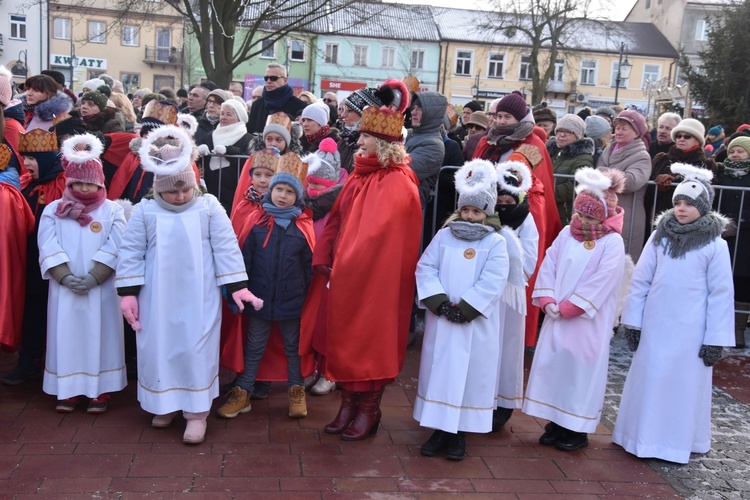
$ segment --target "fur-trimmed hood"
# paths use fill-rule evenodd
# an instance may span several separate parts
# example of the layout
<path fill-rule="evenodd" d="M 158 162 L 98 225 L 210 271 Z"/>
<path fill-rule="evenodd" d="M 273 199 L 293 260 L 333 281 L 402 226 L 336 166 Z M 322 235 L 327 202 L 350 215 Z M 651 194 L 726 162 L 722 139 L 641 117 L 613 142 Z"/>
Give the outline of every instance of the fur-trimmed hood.
<path fill-rule="evenodd" d="M 26 102 L 26 98 L 25 94 L 20 95 L 19 97 L 23 103 L 24 109 L 28 110 L 37 116 L 42 120 L 47 121 L 52 120 L 56 116 L 64 114 L 70 111 L 73 107 L 73 103 L 70 97 L 59 90 L 56 95 L 47 100 L 33 106 L 29 106 Z"/>
<path fill-rule="evenodd" d="M 595 151 L 595 146 L 594 142 L 591 138 L 585 137 L 575 141 L 562 148 L 557 145 L 556 137 L 552 137 L 546 142 L 547 150 L 551 157 L 560 154 L 567 156 L 573 157 L 585 154 L 593 155 Z"/>
<path fill-rule="evenodd" d="M 181 143 L 179 140 L 171 138 L 158 138 L 153 141 L 152 146 L 157 146 L 154 148 L 152 147 L 153 156 L 160 157 L 158 149 L 168 144 L 176 147 L 180 147 Z M 144 138 L 140 137 L 136 137 L 130 141 L 129 148 L 132 153 L 137 156 L 139 155 L 139 151 L 143 142 Z M 197 146 L 193 146 L 192 160 L 196 161 L 199 156 L 197 150 Z"/>

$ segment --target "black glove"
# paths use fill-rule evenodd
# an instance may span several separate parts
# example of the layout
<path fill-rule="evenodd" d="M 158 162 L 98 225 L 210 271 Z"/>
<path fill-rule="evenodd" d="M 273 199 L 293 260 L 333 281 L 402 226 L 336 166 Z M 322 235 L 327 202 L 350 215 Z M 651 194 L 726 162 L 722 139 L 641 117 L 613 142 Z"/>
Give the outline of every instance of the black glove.
<path fill-rule="evenodd" d="M 460 324 L 467 323 L 468 320 L 457 306 L 447 305 L 447 310 L 444 314 L 447 320 L 454 323 Z"/>
<path fill-rule="evenodd" d="M 635 329 L 620 325 L 619 329 L 624 336 L 627 342 L 629 350 L 632 352 L 636 351 L 639 344 L 641 333 L 641 329 Z"/>
<path fill-rule="evenodd" d="M 702 345 L 700 350 L 698 356 L 703 359 L 705 366 L 710 367 L 714 366 L 721 358 L 723 353 L 723 348 L 720 346 Z"/>
<path fill-rule="evenodd" d="M 447 315 L 450 311 L 450 309 L 451 305 L 449 301 L 444 301 L 438 308 L 435 315 L 439 316 L 443 315 L 447 317 Z"/>

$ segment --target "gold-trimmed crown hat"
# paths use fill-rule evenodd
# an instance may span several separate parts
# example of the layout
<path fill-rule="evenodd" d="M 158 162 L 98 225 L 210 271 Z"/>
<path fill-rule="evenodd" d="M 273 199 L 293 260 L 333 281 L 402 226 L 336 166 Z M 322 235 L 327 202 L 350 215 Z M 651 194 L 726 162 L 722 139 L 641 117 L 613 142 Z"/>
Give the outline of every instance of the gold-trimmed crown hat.
<path fill-rule="evenodd" d="M 385 107 L 380 107 L 370 106 L 365 109 L 362 115 L 360 126 L 360 133 L 365 133 L 390 142 L 398 142 L 402 140 L 402 131 L 404 119 L 403 115 Z"/>
<path fill-rule="evenodd" d="M 279 161 L 279 151 L 275 148 L 264 148 L 264 149 L 254 152 L 252 156 L 251 170 L 258 168 L 261 168 L 269 170 L 274 173 L 276 173 Z"/>
<path fill-rule="evenodd" d="M 177 125 L 177 116 L 179 111 L 176 105 L 167 101 L 151 100 L 146 106 L 143 113 L 143 119 L 147 118 L 158 121 L 160 124 L 171 125 Z"/>
<path fill-rule="evenodd" d="M 20 154 L 29 153 L 54 152 L 59 150 L 56 133 L 52 132 L 48 132 L 42 129 L 35 129 L 27 133 L 20 133 L 18 146 Z"/>
<path fill-rule="evenodd" d="M 307 174 L 308 165 L 302 162 L 301 158 L 296 154 L 292 152 L 288 152 L 280 157 L 278 162 L 277 173 L 281 172 L 290 174 L 296 177 L 300 182 L 304 184 Z"/>
<path fill-rule="evenodd" d="M 282 111 L 279 111 L 268 116 L 266 124 L 263 131 L 263 137 L 265 138 L 266 134 L 273 132 L 279 134 L 285 140 L 287 148 L 289 147 L 291 140 L 291 133 L 292 122 L 288 115 Z"/>

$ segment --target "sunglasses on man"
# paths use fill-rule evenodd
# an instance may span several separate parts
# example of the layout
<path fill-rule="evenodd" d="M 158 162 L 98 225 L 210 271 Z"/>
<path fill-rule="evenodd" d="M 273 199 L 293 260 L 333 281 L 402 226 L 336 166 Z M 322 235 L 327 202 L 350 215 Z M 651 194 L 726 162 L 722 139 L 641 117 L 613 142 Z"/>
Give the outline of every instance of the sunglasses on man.
<path fill-rule="evenodd" d="M 279 79 L 284 77 L 273 75 L 267 75 L 263 77 L 266 82 L 271 81 L 275 82 Z"/>
<path fill-rule="evenodd" d="M 334 99 L 330 98 L 323 98 L 323 102 L 328 103 L 332 103 L 337 102 Z"/>

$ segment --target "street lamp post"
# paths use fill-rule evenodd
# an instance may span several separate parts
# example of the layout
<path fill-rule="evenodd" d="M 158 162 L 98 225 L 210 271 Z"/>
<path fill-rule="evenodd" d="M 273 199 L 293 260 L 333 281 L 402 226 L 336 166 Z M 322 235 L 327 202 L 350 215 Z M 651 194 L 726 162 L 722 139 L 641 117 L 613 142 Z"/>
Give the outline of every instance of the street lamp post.
<path fill-rule="evenodd" d="M 628 79 L 632 68 L 632 64 L 628 62 L 627 55 L 627 48 L 623 41 L 620 47 L 618 66 L 618 69 L 616 77 L 616 88 L 614 100 L 614 105 L 619 105 L 618 96 L 621 82 Z M 623 63 L 623 54 L 626 60 Z"/>
<path fill-rule="evenodd" d="M 28 77 L 27 52 L 25 49 L 20 51 L 18 57 L 17 61 L 11 68 L 11 72 L 13 76 L 22 77 L 25 79 Z M 20 59 L 23 54 L 23 61 Z"/>
<path fill-rule="evenodd" d="M 472 94 L 472 99 L 474 100 L 478 100 L 479 83 L 480 75 L 478 72 L 475 77 L 475 79 L 474 83 L 471 88 Z"/>
<path fill-rule="evenodd" d="M 68 87 L 72 92 L 74 84 L 75 77 L 74 79 L 74 74 L 76 63 L 75 47 L 73 41 L 72 34 L 71 32 L 70 43 L 70 61 L 69 59 L 70 67 L 69 69 L 70 73 L 70 79 Z"/>

